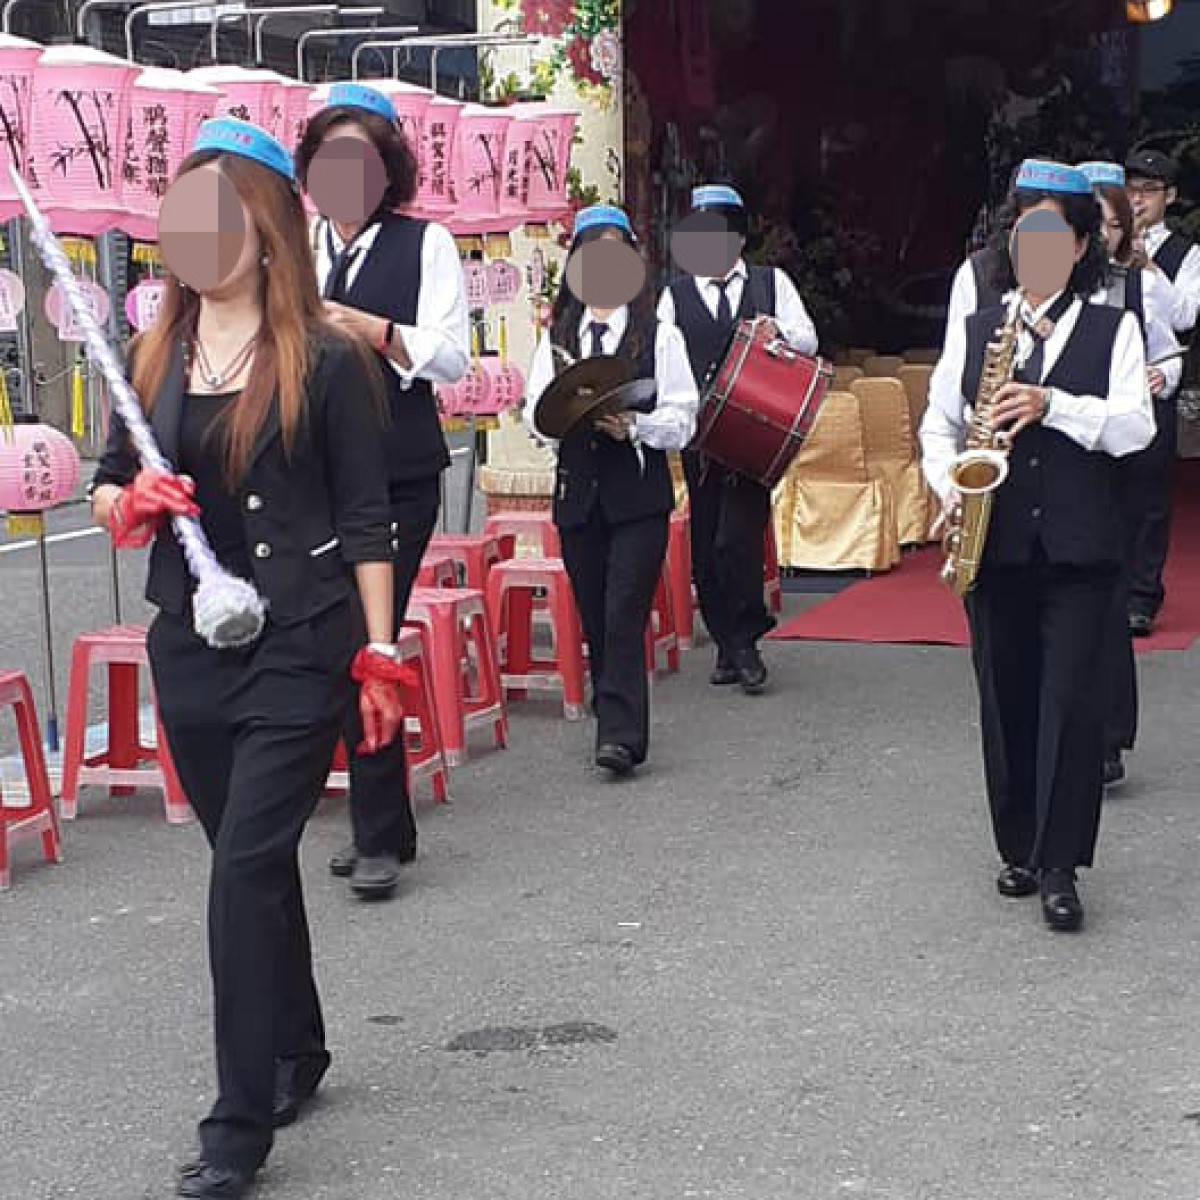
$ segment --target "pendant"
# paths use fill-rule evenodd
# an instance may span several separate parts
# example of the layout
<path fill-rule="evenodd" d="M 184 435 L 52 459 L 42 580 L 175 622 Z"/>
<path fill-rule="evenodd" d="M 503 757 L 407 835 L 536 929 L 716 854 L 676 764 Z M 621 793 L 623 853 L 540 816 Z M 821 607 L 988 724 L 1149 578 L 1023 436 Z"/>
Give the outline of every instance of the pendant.
<path fill-rule="evenodd" d="M 1043 317 L 1037 321 L 1034 328 L 1039 338 L 1044 341 L 1048 339 L 1053 333 L 1056 327 L 1055 322 L 1048 317 Z"/>

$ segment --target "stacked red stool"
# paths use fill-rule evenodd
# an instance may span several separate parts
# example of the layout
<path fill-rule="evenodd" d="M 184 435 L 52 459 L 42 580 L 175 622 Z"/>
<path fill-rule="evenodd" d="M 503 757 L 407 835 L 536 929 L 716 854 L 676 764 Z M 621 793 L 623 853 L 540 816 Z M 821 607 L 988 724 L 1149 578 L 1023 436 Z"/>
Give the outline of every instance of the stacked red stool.
<path fill-rule="evenodd" d="M 417 582 L 419 586 L 434 588 L 454 588 L 458 586 L 458 572 L 455 558 L 448 554 L 431 549 L 423 557 L 418 571 Z"/>
<path fill-rule="evenodd" d="M 548 510 L 535 512 L 509 512 L 488 517 L 484 527 L 484 535 L 494 537 L 511 536 L 519 544 L 522 539 L 530 540 L 538 547 L 540 556 L 549 559 L 561 558 L 561 544 L 558 531 Z"/>
<path fill-rule="evenodd" d="M 13 709 L 30 803 L 20 807 L 7 804 L 0 792 L 0 891 L 10 887 L 9 848 L 20 837 L 41 836 L 43 860 L 56 864 L 62 861 L 61 839 L 31 690 L 25 676 L 19 672 L 0 672 L 0 705 Z"/>
<path fill-rule="evenodd" d="M 507 745 L 507 722 L 496 646 L 483 591 L 472 589 L 449 590 L 417 587 L 411 596 L 405 624 L 419 629 L 426 640 L 426 650 L 432 670 L 436 712 L 446 761 L 454 767 L 466 760 L 470 730 L 480 725 L 491 727 L 494 746 Z"/>
<path fill-rule="evenodd" d="M 126 795 L 141 787 L 155 787 L 163 791 L 166 819 L 175 825 L 190 822 L 193 814 L 174 769 L 161 722 L 156 715 L 156 744 L 142 745 L 139 728 L 139 669 L 148 665 L 145 628 L 138 626 L 117 626 L 76 637 L 72 650 L 64 744 L 61 801 L 63 819 L 73 819 L 77 816 L 79 788 L 91 785 L 105 787 L 111 794 Z M 107 666 L 106 749 L 88 757 L 85 748 L 88 710 L 88 693 L 92 666 Z"/>
<path fill-rule="evenodd" d="M 673 602 L 673 588 L 668 565 L 664 563 L 664 568 L 660 576 L 645 634 L 646 661 L 648 674 L 652 677 L 658 671 L 660 656 L 663 660 L 667 671 L 676 673 L 680 667 L 680 648 L 675 621 L 676 608 Z"/>
<path fill-rule="evenodd" d="M 500 654 L 500 675 L 505 694 L 522 699 L 529 688 L 558 688 L 562 690 L 564 714 L 568 720 L 581 720 L 586 714 L 584 691 L 585 672 L 581 623 L 567 572 L 560 558 L 517 558 L 495 565 L 489 574 L 487 604 Z M 533 657 L 534 601 L 537 594 L 544 593 L 554 646 L 552 657 L 539 659 Z"/>
<path fill-rule="evenodd" d="M 430 542 L 430 551 L 449 558 L 455 562 L 466 587 L 486 592 L 488 572 L 496 563 L 513 558 L 515 551 L 515 535 L 509 534 L 493 535 L 484 534 L 480 535 L 435 535 Z"/>
<path fill-rule="evenodd" d="M 766 603 L 770 612 L 778 615 L 783 609 L 783 596 L 781 574 L 778 557 L 777 543 L 775 535 L 773 521 L 769 521 L 766 527 L 764 549 L 764 587 Z"/>
<path fill-rule="evenodd" d="M 414 667 L 417 680 L 416 686 L 404 689 L 403 701 L 405 714 L 406 762 L 410 794 L 419 780 L 430 778 L 435 802 L 448 803 L 448 772 L 439 729 L 432 678 L 424 640 L 418 629 L 402 629 L 396 640 L 398 662 Z M 328 794 L 344 794 L 349 787 L 347 757 L 344 743 L 339 743 L 326 787 Z"/>

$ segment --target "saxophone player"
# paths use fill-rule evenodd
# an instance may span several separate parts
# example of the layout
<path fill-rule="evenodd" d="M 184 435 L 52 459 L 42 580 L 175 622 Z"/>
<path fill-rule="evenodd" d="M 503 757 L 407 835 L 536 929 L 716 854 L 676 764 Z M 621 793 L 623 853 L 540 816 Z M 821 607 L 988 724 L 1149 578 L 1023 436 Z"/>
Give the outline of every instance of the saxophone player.
<path fill-rule="evenodd" d="M 1101 808 L 1107 685 L 1106 639 L 1120 579 L 1122 544 L 1112 478 L 1113 459 L 1142 449 L 1155 435 L 1142 337 L 1134 315 L 1088 302 L 1104 276 L 1107 257 L 1101 237 L 1099 212 L 1086 174 L 1063 164 L 1026 160 L 988 251 L 988 271 L 1005 304 L 984 308 L 949 329 L 921 431 L 924 470 L 949 515 L 962 503 L 951 477 L 977 402 L 1007 460 L 1007 473 L 996 488 L 978 575 L 965 599 L 980 701 L 985 778 L 994 834 L 1002 865 L 996 886 L 1007 898 L 1040 894 L 1044 920 L 1054 930 L 1077 930 L 1084 920 L 1075 871 L 1092 864 Z M 994 374 L 990 345 L 1011 316 L 1018 319 L 1012 378 L 983 397 L 979 381 Z"/>

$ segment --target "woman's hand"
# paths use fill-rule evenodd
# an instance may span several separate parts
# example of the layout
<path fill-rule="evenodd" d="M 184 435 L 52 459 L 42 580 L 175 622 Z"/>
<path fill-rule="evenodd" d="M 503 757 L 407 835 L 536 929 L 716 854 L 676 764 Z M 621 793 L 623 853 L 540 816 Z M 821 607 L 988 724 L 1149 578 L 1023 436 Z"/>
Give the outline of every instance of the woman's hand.
<path fill-rule="evenodd" d="M 355 752 L 364 755 L 373 754 L 391 744 L 402 732 L 404 724 L 404 689 L 418 686 L 414 669 L 390 656 L 369 647 L 362 647 L 351 664 L 351 677 L 360 685 L 359 708 L 363 729 L 363 739 Z"/>
<path fill-rule="evenodd" d="M 344 304 L 327 300 L 325 304 L 326 315 L 338 328 L 351 335 L 365 340 L 374 348 L 379 348 L 386 334 L 387 322 L 384 318 Z"/>
<path fill-rule="evenodd" d="M 634 415 L 630 413 L 618 413 L 600 417 L 595 420 L 594 425 L 596 429 L 617 441 L 624 441 L 629 440 L 634 423 Z"/>
<path fill-rule="evenodd" d="M 990 424 L 993 431 L 1006 431 L 1012 439 L 1033 423 L 1043 421 L 1049 406 L 1050 389 L 1017 382 L 1010 382 L 1001 386 L 996 393 L 995 406 L 991 414 Z"/>
<path fill-rule="evenodd" d="M 132 483 L 121 489 L 110 504 L 106 523 L 115 546 L 119 548 L 140 548 L 150 544 L 165 520 L 174 516 L 199 516 L 200 510 L 194 501 L 195 483 L 191 478 L 143 468 Z"/>

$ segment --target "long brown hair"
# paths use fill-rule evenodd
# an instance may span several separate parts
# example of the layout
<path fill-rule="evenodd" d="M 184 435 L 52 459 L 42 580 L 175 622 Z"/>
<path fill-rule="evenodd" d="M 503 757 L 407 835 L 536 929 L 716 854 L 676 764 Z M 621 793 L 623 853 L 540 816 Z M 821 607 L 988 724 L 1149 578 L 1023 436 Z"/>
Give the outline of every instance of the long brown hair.
<path fill-rule="evenodd" d="M 1104 183 L 1097 188 L 1098 194 L 1109 203 L 1122 228 L 1122 236 L 1116 252 L 1113 256 L 1114 260 L 1123 266 L 1130 266 L 1134 261 L 1136 222 L 1130 201 L 1124 187 Z"/>
<path fill-rule="evenodd" d="M 239 155 L 203 151 L 190 155 L 180 166 L 179 175 L 214 162 L 235 188 L 260 236 L 262 253 L 269 258 L 270 268 L 260 272 L 260 293 L 263 310 L 262 329 L 247 386 L 227 411 L 223 425 L 226 477 L 233 486 L 244 477 L 256 437 L 266 421 L 273 403 L 277 403 L 285 450 L 291 451 L 304 410 L 304 392 L 315 336 L 333 332 L 325 318 L 308 241 L 305 215 L 299 195 L 279 173 Z M 164 300 L 155 324 L 137 340 L 133 384 L 148 412 L 165 379 L 175 351 L 193 338 L 202 298 L 168 272 Z"/>

